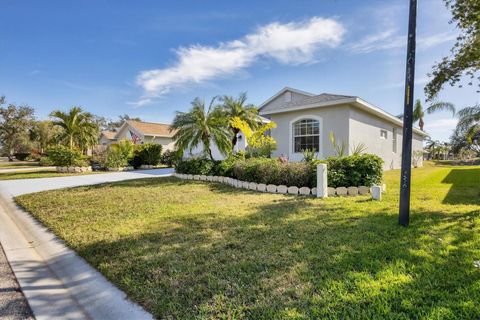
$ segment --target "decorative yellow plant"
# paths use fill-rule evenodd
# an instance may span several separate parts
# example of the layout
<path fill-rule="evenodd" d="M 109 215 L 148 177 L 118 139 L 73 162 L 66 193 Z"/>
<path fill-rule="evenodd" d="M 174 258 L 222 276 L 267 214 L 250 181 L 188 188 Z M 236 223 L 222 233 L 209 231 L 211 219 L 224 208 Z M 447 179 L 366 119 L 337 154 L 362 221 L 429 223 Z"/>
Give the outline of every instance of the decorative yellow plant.
<path fill-rule="evenodd" d="M 258 155 L 258 153 L 269 153 L 276 149 L 276 141 L 271 136 L 265 135 L 265 131 L 266 132 L 271 129 L 276 128 L 276 123 L 272 121 L 263 125 L 256 130 L 252 130 L 252 129 L 246 122 L 242 120 L 238 117 L 234 117 L 234 118 L 230 120 L 230 125 L 234 128 L 241 130 L 244 134 L 251 152 Z"/>

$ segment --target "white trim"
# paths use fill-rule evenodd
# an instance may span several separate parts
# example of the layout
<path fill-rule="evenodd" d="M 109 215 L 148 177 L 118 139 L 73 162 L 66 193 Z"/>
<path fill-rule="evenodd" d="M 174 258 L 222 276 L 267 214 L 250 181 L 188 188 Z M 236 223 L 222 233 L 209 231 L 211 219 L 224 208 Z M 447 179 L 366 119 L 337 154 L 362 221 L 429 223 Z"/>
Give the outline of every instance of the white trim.
<path fill-rule="evenodd" d="M 313 119 L 319 121 L 319 143 L 318 158 L 323 160 L 323 118 L 316 115 L 307 114 L 296 117 L 289 122 L 289 135 L 288 139 L 289 143 L 288 157 L 290 161 L 301 161 L 303 157 L 303 153 L 295 153 L 293 145 L 293 125 L 296 121 L 307 119 Z"/>
<path fill-rule="evenodd" d="M 278 97 L 282 94 L 287 91 L 290 91 L 295 93 L 312 97 L 316 95 L 305 91 L 303 91 L 289 87 L 285 87 L 268 99 L 259 106 L 259 110 L 260 110 L 266 105 Z"/>

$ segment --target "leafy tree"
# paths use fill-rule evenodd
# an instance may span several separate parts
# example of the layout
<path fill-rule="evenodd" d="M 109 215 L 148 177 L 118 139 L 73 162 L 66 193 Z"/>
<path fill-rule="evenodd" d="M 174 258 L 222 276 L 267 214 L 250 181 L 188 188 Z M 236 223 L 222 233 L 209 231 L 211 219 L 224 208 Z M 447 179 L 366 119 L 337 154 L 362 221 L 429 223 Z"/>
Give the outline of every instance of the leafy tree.
<path fill-rule="evenodd" d="M 7 103 L 4 96 L 0 98 L 0 142 L 4 151 L 8 156 L 11 161 L 13 157 L 13 153 L 19 150 L 26 140 L 28 142 L 28 133 L 34 120 L 34 109 L 28 106 L 19 106 L 10 103 L 6 108 L 2 106 Z"/>
<path fill-rule="evenodd" d="M 57 110 L 52 112 L 50 116 L 54 118 L 53 124 L 61 128 L 59 140 L 67 145 L 71 149 L 77 147 L 84 150 L 96 144 L 98 139 L 99 129 L 94 120 L 94 116 L 88 112 L 84 112 L 81 107 L 72 107 L 68 113 Z"/>
<path fill-rule="evenodd" d="M 30 130 L 29 135 L 31 141 L 36 143 L 41 152 L 42 152 L 55 143 L 55 139 L 56 139 L 59 133 L 58 127 L 54 126 L 52 121 L 48 120 L 44 120 L 42 121 L 38 121 L 34 122 Z"/>
<path fill-rule="evenodd" d="M 211 148 L 211 142 L 215 143 L 222 154 L 227 155 L 231 150 L 231 133 L 228 127 L 228 120 L 219 106 L 215 105 L 216 98 L 212 99 L 207 110 L 205 102 L 198 98 L 191 103 L 192 107 L 189 112 L 177 112 L 172 124 L 172 130 L 177 130 L 173 138 L 175 141 L 177 149 L 182 152 L 188 149 L 190 152 L 201 143 L 203 147 L 203 152 L 213 160 Z"/>
<path fill-rule="evenodd" d="M 268 131 L 276 127 L 276 123 L 272 121 L 263 125 L 258 127 L 255 131 L 249 126 L 247 122 L 243 120 L 238 117 L 235 117 L 230 120 L 230 127 L 241 130 L 244 134 L 248 144 L 247 147 L 247 152 L 252 156 L 270 156 L 272 151 L 276 150 L 276 143 L 275 139 L 270 136 L 265 134 Z"/>
<path fill-rule="evenodd" d="M 125 114 L 119 116 L 117 121 L 113 121 L 111 120 L 108 122 L 106 127 L 105 130 L 114 131 L 115 131 L 122 126 L 124 122 L 128 120 L 137 121 L 143 121 L 138 117 L 131 117 L 127 114 Z"/>
<path fill-rule="evenodd" d="M 473 85 L 475 74 L 480 70 L 480 25 L 479 21 L 480 13 L 480 2 L 477 0 L 444 0 L 446 7 L 452 12 L 452 18 L 450 23 L 455 24 L 461 33 L 451 50 L 450 56 L 444 58 L 439 62 L 434 65 L 431 74 L 429 74 L 432 78 L 428 84 L 424 88 L 427 98 L 430 101 L 436 97 L 446 83 L 452 86 L 456 85 L 460 81 L 462 76 L 465 75 L 470 77 L 469 85 Z M 476 81 L 480 80 L 478 76 Z"/>
<path fill-rule="evenodd" d="M 467 134 L 468 128 L 467 126 L 467 130 L 458 125 L 450 138 L 450 143 L 452 147 L 452 152 L 457 155 L 464 154 L 469 151 L 471 151 L 477 154 L 480 154 L 480 130 L 475 133 L 475 134 L 469 138 L 471 139 L 467 139 Z"/>
<path fill-rule="evenodd" d="M 236 98 L 229 96 L 224 96 L 220 99 L 223 103 L 222 107 L 225 114 L 229 121 L 235 118 L 238 118 L 246 123 L 250 128 L 254 130 L 259 127 L 260 123 L 258 116 L 258 109 L 252 104 L 247 104 L 247 94 L 243 92 Z M 237 136 L 240 131 L 240 128 L 233 127 L 230 123 L 229 128 L 232 133 L 231 144 L 233 149 L 237 142 Z"/>
<path fill-rule="evenodd" d="M 432 103 L 428 108 L 424 109 L 420 100 L 421 99 L 417 99 L 414 106 L 413 115 L 413 121 L 414 123 L 418 121 L 419 128 L 423 131 L 424 129 L 424 123 L 425 125 L 424 119 L 425 113 L 430 114 L 440 111 L 451 111 L 454 116 L 456 110 L 453 104 L 448 102 L 438 102 Z M 403 113 L 397 117 L 403 118 Z"/>
<path fill-rule="evenodd" d="M 473 138 L 479 134 L 480 130 L 480 105 L 475 105 L 477 106 L 463 108 L 458 114 L 460 118 L 457 127 L 459 131 L 464 131 L 466 139 L 468 143 L 473 143 Z"/>

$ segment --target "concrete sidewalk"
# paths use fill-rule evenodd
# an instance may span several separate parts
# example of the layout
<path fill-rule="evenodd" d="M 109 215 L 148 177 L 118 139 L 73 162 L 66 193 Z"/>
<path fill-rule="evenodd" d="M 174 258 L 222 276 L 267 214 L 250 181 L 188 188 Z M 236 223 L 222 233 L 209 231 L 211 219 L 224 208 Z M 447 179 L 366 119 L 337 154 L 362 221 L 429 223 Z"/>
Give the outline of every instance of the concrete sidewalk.
<path fill-rule="evenodd" d="M 129 301 L 126 295 L 107 280 L 74 252 L 66 247 L 64 243 L 14 203 L 13 196 L 34 192 L 86 185 L 135 179 L 168 176 L 172 173 L 173 169 L 156 169 L 150 170 L 52 178 L 0 181 L 0 241 L 3 246 L 6 256 L 36 319 L 139 319 L 149 319 L 153 318 L 139 306 Z"/>

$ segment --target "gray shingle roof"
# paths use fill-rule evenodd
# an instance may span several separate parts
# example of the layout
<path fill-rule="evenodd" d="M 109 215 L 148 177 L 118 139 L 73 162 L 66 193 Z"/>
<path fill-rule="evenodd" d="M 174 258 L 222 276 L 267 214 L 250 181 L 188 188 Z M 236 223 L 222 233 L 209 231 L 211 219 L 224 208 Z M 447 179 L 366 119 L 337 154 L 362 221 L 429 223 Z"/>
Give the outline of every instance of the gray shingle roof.
<path fill-rule="evenodd" d="M 317 95 L 299 100 L 288 102 L 276 107 L 271 107 L 267 106 L 261 110 L 265 112 L 276 110 L 280 110 L 288 108 L 296 107 L 300 107 L 305 105 L 309 105 L 317 103 L 321 103 L 350 98 L 354 98 L 354 96 L 341 95 L 325 93 L 321 93 L 323 94 Z"/>

